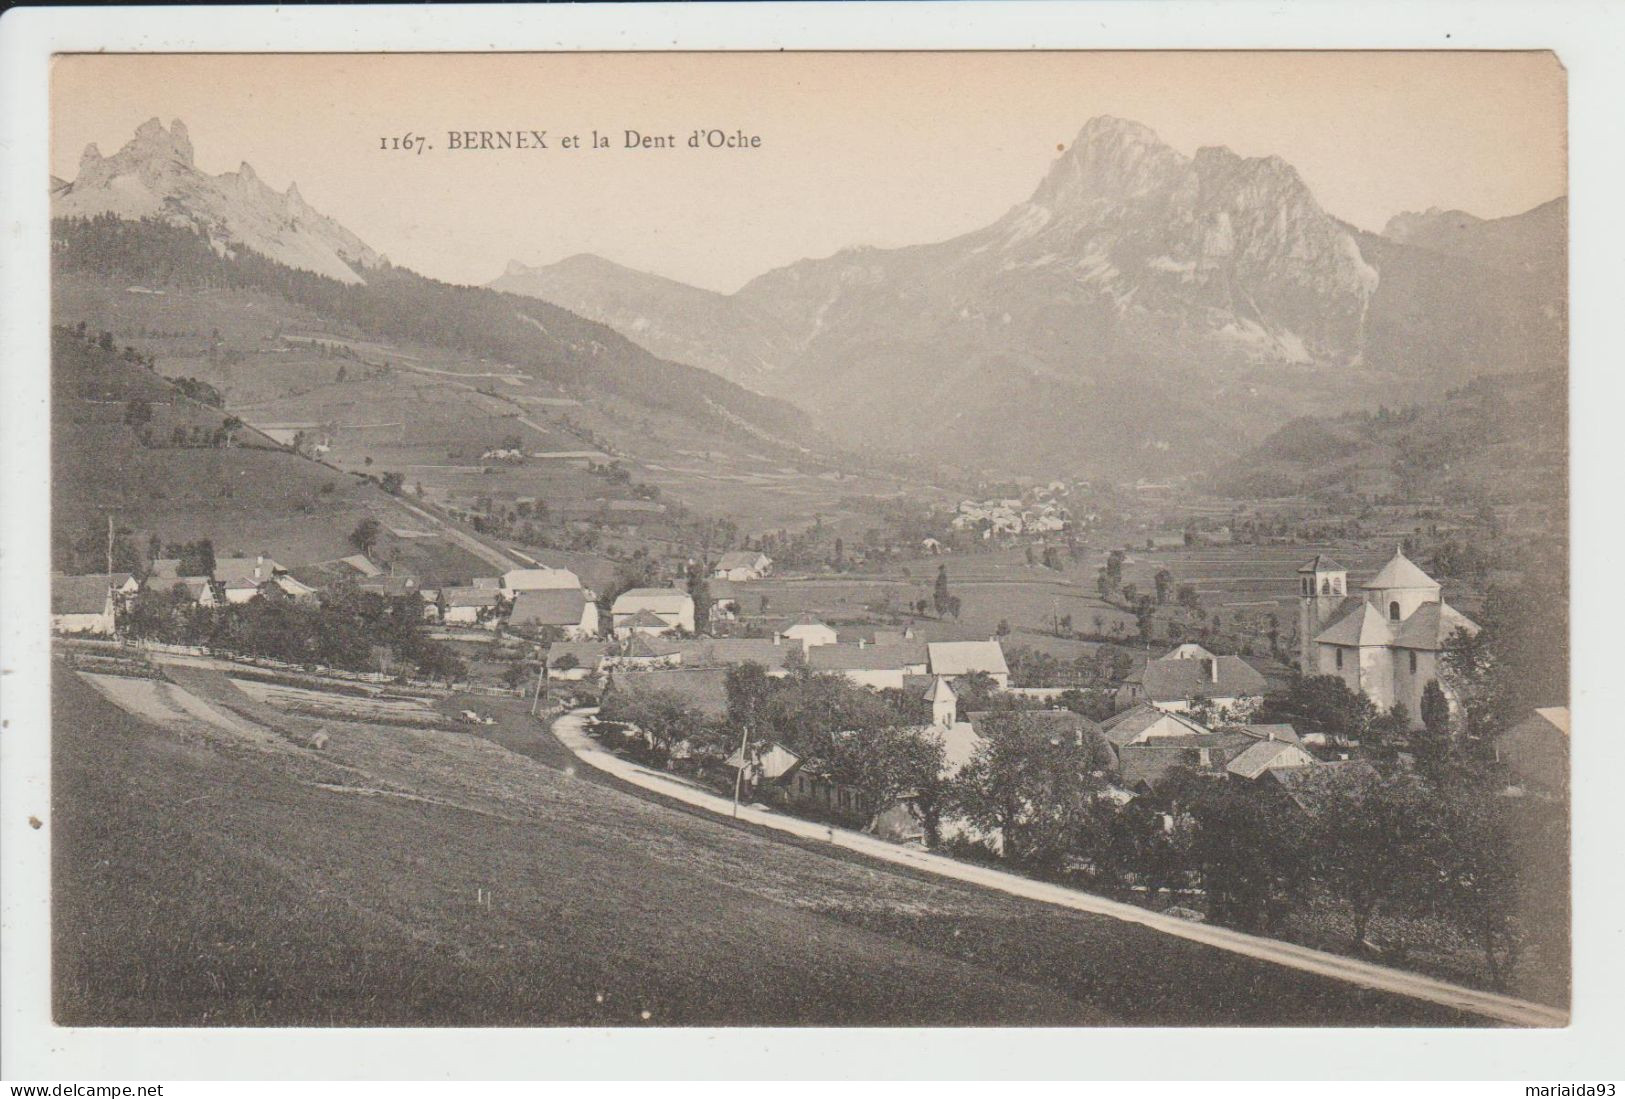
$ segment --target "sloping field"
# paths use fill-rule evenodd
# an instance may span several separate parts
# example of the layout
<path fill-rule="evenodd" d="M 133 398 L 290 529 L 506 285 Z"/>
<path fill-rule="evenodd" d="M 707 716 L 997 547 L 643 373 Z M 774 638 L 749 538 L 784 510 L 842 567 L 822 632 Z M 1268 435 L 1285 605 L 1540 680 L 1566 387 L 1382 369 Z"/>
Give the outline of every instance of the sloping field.
<path fill-rule="evenodd" d="M 218 673 L 187 671 L 183 686 L 84 678 L 59 670 L 54 686 L 54 960 L 56 1021 L 76 1025 L 1023 1024 L 1462 1024 L 1452 1013 L 1174 940 L 1139 927 L 828 854 L 640 798 L 573 774 L 566 754 L 524 716 L 522 703 L 494 705 L 503 722 L 479 735 L 343 723 L 321 753 L 298 746 L 319 721 L 256 704 Z"/>

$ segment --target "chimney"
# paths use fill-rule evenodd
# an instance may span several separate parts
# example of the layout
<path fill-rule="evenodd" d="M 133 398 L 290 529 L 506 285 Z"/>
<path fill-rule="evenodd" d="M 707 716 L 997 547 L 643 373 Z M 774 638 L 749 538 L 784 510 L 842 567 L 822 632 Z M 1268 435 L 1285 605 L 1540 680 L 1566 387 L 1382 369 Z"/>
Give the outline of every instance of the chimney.
<path fill-rule="evenodd" d="M 858 647 L 860 650 L 866 648 L 866 639 L 859 638 L 857 642 Z"/>

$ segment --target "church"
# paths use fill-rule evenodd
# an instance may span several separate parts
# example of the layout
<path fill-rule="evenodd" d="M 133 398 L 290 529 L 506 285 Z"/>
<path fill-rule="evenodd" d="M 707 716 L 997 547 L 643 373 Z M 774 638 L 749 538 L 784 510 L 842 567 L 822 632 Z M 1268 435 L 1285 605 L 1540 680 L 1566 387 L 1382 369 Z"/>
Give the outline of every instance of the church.
<path fill-rule="evenodd" d="M 1348 590 L 1347 570 L 1325 555 L 1318 555 L 1299 569 L 1300 607 L 1299 619 L 1300 665 L 1305 675 L 1334 675 L 1387 711 L 1397 702 L 1403 704 L 1413 728 L 1420 728 L 1421 698 L 1428 681 L 1439 680 L 1439 653 L 1458 628 L 1477 634 L 1478 625 L 1444 601 L 1439 584 L 1397 550 L 1392 559 L 1355 595 Z"/>

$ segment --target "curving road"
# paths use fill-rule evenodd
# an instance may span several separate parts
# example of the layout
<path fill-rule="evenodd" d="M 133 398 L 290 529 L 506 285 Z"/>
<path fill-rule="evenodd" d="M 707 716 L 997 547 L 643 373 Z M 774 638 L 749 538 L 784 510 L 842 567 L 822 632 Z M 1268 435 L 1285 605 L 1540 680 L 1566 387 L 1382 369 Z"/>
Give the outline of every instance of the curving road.
<path fill-rule="evenodd" d="M 1195 923 L 1059 886 L 889 843 L 870 836 L 747 806 L 735 807 L 729 799 L 611 754 L 585 733 L 585 721 L 598 711 L 588 708 L 562 714 L 551 726 L 555 737 L 582 762 L 639 789 L 716 815 L 731 817 L 799 840 L 819 842 L 881 861 L 1077 911 L 1105 916 L 1234 954 L 1368 989 L 1418 1000 L 1497 1023 L 1530 1027 L 1561 1027 L 1568 1023 L 1568 1014 L 1561 1009 L 1462 986 L 1422 975 L 1203 923 Z"/>

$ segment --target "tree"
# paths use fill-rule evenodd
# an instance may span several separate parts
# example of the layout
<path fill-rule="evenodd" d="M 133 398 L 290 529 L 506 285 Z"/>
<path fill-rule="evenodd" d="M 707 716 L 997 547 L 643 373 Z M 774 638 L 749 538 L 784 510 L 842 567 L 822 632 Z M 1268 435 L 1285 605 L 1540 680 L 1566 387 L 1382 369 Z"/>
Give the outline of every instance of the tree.
<path fill-rule="evenodd" d="M 1340 678 L 1331 675 L 1295 677 L 1288 692 L 1287 704 L 1292 716 L 1312 727 L 1346 740 L 1359 741 L 1369 734 L 1379 715 L 1375 706 L 1366 695 L 1354 691 Z"/>
<path fill-rule="evenodd" d="M 1336 895 L 1348 903 L 1355 914 L 1351 947 L 1363 951 L 1370 922 L 1385 905 L 1403 903 L 1412 906 L 1425 901 L 1432 885 L 1444 824 L 1436 792 L 1414 775 L 1402 772 L 1385 778 L 1374 773 L 1311 771 L 1304 785 L 1315 810 L 1303 847 L 1310 853 L 1314 874 Z"/>
<path fill-rule="evenodd" d="M 1199 785 L 1188 807 L 1194 824 L 1190 857 L 1207 893 L 1209 919 L 1248 931 L 1268 931 L 1280 925 L 1301 900 L 1311 870 L 1300 834 L 1296 806 L 1286 799 L 1259 799 L 1255 792 L 1231 782 L 1212 782 Z"/>
<path fill-rule="evenodd" d="M 1481 611 L 1481 630 L 1475 635 L 1461 629 L 1449 638 L 1440 656 L 1440 675 L 1459 701 L 1467 735 L 1476 738 L 1487 738 L 1525 718 L 1535 707 L 1566 704 L 1568 697 L 1568 589 L 1565 554 L 1556 546 L 1549 557 L 1541 555 L 1524 574 L 1524 583 L 1513 587 L 1491 587 Z"/>
<path fill-rule="evenodd" d="M 404 475 L 398 472 L 385 472 L 382 476 L 380 483 L 384 491 L 392 495 L 398 495 L 402 490 L 404 483 Z"/>
<path fill-rule="evenodd" d="M 844 543 L 842 539 L 837 537 L 834 542 L 832 567 L 837 571 L 843 571 L 846 566 L 846 562 L 844 550 Z"/>
<path fill-rule="evenodd" d="M 513 661 L 504 671 L 502 677 L 502 683 L 511 690 L 516 690 L 528 682 L 532 674 L 529 666 L 524 661 Z"/>
<path fill-rule="evenodd" d="M 933 589 L 933 603 L 936 614 L 939 618 L 944 616 L 948 611 L 952 597 L 945 565 L 939 565 Z"/>
<path fill-rule="evenodd" d="M 996 627 L 996 635 L 1000 637 L 1007 637 L 1011 632 L 1011 628 L 1007 619 L 1000 619 Z"/>
<path fill-rule="evenodd" d="M 1453 782 L 1435 789 L 1441 818 L 1434 835 L 1439 839 L 1430 850 L 1432 857 L 1426 868 L 1430 884 L 1423 896 L 1433 910 L 1469 932 L 1483 951 L 1491 985 L 1503 987 L 1505 973 L 1516 957 L 1518 943 L 1512 924 L 1518 901 L 1518 871 L 1524 861 L 1507 857 L 1514 848 L 1513 799 L 1502 798 L 1467 783 Z"/>
<path fill-rule="evenodd" d="M 216 559 L 211 539 L 202 539 L 195 542 L 187 542 L 178 555 L 178 574 L 184 576 L 193 576 L 212 577 L 216 566 Z"/>
<path fill-rule="evenodd" d="M 704 634 L 709 631 L 709 619 L 713 601 L 704 565 L 696 561 L 688 567 L 687 590 L 695 605 L 695 633 Z"/>
<path fill-rule="evenodd" d="M 1105 834 L 1106 816 L 1096 797 L 1105 787 L 1111 750 L 1082 727 L 1058 730 L 1052 720 L 1030 711 L 1007 711 L 989 715 L 981 724 L 982 742 L 955 780 L 949 796 L 957 809 L 979 828 L 1000 833 L 1005 860 L 1053 872 L 1062 868 L 1071 852 L 1096 849 Z"/>
<path fill-rule="evenodd" d="M 132 398 L 127 402 L 123 422 L 127 425 L 139 428 L 151 422 L 153 418 L 153 413 L 150 401 L 142 398 Z"/>
<path fill-rule="evenodd" d="M 379 521 L 370 515 L 361 519 L 349 535 L 349 543 L 364 555 L 369 554 L 379 538 L 381 527 Z"/>
<path fill-rule="evenodd" d="M 1157 571 L 1154 578 L 1156 601 L 1159 606 L 1166 604 L 1173 584 L 1173 574 L 1166 567 Z"/>
<path fill-rule="evenodd" d="M 1423 690 L 1420 705 L 1420 717 L 1424 728 L 1413 737 L 1418 758 L 1433 763 L 1440 763 L 1449 756 L 1452 743 L 1449 702 L 1442 688 L 1436 680 L 1429 680 Z"/>

